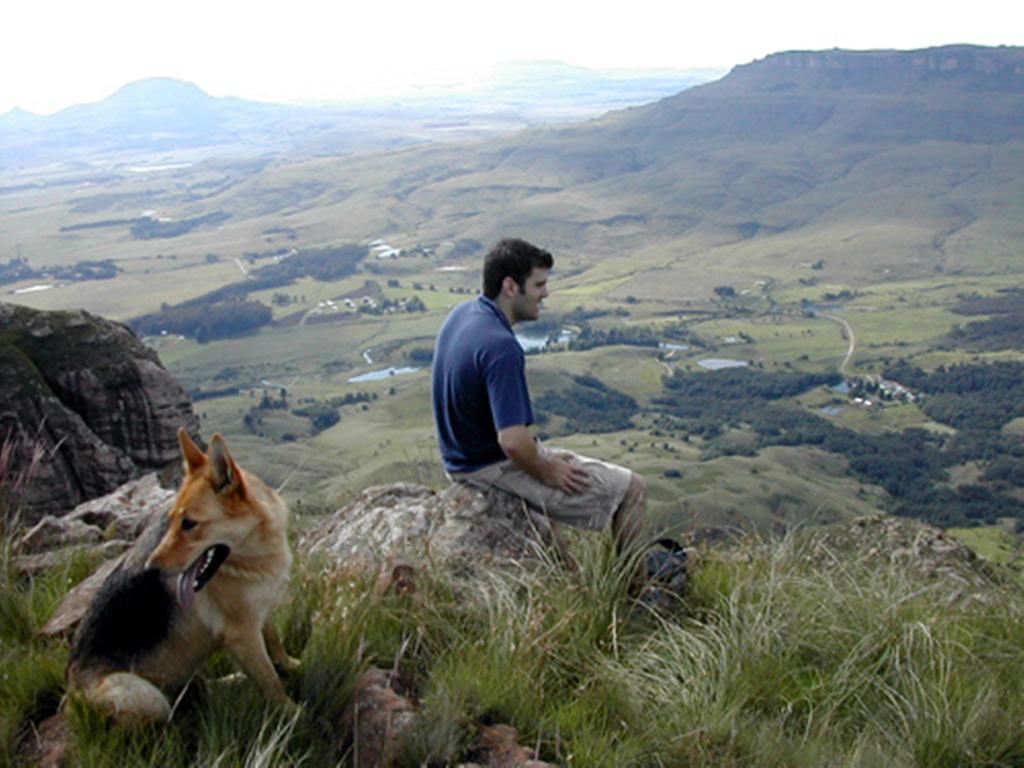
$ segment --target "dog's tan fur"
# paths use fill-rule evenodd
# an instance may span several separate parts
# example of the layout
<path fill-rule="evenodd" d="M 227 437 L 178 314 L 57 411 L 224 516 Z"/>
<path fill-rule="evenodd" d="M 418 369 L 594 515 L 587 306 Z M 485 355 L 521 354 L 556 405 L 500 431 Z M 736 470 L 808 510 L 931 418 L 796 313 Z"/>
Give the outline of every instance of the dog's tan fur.
<path fill-rule="evenodd" d="M 85 697 L 123 721 L 167 719 L 171 708 L 163 692 L 185 683 L 213 651 L 223 647 L 274 703 L 293 708 L 275 668 L 291 671 L 299 663 L 288 656 L 271 621 L 271 613 L 284 597 L 292 559 L 286 536 L 288 509 L 281 497 L 258 478 L 238 467 L 221 435 L 213 435 L 207 455 L 180 429 L 179 438 L 186 474 L 170 514 L 169 526 L 145 564 L 175 579 L 212 545 L 227 544 L 231 553 L 187 609 L 177 611 L 168 636 L 127 671 L 87 657 L 74 660 L 69 668 L 70 684 L 84 691 Z"/>

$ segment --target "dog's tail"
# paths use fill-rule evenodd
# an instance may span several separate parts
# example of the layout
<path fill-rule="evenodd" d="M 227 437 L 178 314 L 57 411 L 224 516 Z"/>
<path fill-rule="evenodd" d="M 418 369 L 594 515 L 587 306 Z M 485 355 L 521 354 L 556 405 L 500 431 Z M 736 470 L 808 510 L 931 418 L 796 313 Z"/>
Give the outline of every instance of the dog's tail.
<path fill-rule="evenodd" d="M 169 721 L 172 713 L 171 705 L 161 690 L 144 678 L 128 672 L 110 672 L 105 674 L 93 673 L 71 674 L 72 687 L 79 690 L 88 702 L 111 717 L 120 724 L 127 725 L 150 723 L 161 723 Z"/>

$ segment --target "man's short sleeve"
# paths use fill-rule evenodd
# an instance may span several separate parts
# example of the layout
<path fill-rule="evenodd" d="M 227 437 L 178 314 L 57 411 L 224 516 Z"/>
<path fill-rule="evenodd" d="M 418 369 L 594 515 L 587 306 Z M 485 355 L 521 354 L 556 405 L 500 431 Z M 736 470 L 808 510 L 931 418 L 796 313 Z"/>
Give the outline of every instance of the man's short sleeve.
<path fill-rule="evenodd" d="M 525 374 L 525 356 L 518 343 L 513 340 L 512 345 L 508 345 L 489 358 L 484 368 L 485 379 L 489 397 L 495 429 L 499 431 L 508 427 L 533 424 L 534 420 Z"/>

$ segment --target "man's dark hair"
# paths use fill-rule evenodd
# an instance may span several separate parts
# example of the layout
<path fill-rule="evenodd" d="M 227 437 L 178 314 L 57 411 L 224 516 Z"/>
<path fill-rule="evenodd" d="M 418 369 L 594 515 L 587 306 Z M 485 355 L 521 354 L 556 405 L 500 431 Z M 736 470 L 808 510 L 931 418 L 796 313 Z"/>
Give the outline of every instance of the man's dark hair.
<path fill-rule="evenodd" d="M 512 277 L 521 288 L 525 288 L 525 282 L 534 268 L 551 269 L 553 265 L 553 257 L 549 252 L 539 248 L 521 239 L 505 238 L 494 245 L 485 257 L 483 272 L 483 295 L 492 300 L 497 298 L 501 291 L 501 287 L 505 277 Z"/>

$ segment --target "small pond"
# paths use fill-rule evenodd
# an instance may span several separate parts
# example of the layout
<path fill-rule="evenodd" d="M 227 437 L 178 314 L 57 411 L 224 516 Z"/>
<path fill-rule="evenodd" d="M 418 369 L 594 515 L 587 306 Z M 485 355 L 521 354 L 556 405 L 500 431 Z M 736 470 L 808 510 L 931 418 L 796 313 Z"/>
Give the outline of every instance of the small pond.
<path fill-rule="evenodd" d="M 378 381 L 385 380 L 391 377 L 419 372 L 420 367 L 388 367 L 390 368 L 370 372 L 349 378 L 347 383 L 358 383 L 370 381 Z"/>
<path fill-rule="evenodd" d="M 732 368 L 747 367 L 748 361 L 722 358 L 707 358 L 698 361 L 698 365 L 709 370 L 718 370 Z"/>

